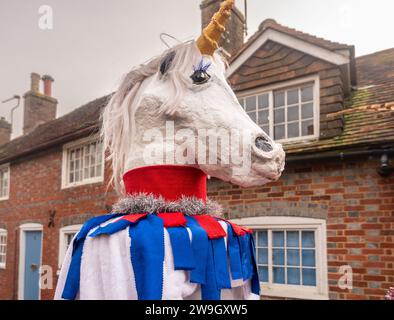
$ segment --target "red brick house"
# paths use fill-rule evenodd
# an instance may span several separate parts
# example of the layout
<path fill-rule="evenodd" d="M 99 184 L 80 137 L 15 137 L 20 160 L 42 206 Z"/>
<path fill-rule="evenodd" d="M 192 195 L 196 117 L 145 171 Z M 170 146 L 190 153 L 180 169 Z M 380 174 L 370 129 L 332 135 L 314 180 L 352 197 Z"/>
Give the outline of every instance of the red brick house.
<path fill-rule="evenodd" d="M 287 166 L 281 180 L 258 188 L 243 189 L 214 179 L 209 180 L 209 196 L 221 202 L 228 217 L 255 230 L 259 270 L 264 297 L 278 297 L 312 299 L 382 299 L 386 290 L 394 283 L 394 176 L 389 162 L 394 153 L 394 48 L 355 59 L 354 47 L 327 41 L 283 26 L 272 20 L 265 20 L 255 34 L 233 55 L 228 72 L 228 78 L 248 114 L 270 135 L 284 144 L 287 155 Z M 0 299 L 52 299 L 57 276 L 56 272 L 71 238 L 87 218 L 107 212 L 116 198 L 114 191 L 107 187 L 110 169 L 103 161 L 104 152 L 97 136 L 100 113 L 109 97 L 104 97 L 91 102 L 58 119 L 53 118 L 57 102 L 50 94 L 51 77 L 44 77 L 44 93 L 39 93 L 39 76 L 33 73 L 31 90 L 24 95 L 24 135 L 0 146 Z M 7 123 L 0 119 L 0 139 L 7 138 Z M 39 265 L 45 277 L 44 288 L 38 289 Z"/>

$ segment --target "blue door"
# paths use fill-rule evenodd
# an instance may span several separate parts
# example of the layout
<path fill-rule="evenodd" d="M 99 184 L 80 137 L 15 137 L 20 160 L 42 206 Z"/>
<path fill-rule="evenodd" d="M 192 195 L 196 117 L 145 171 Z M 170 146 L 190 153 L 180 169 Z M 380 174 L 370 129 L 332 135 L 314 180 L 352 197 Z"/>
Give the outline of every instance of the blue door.
<path fill-rule="evenodd" d="M 25 255 L 24 278 L 24 299 L 29 300 L 39 300 L 39 271 L 41 259 L 41 251 L 42 231 L 25 231 Z"/>

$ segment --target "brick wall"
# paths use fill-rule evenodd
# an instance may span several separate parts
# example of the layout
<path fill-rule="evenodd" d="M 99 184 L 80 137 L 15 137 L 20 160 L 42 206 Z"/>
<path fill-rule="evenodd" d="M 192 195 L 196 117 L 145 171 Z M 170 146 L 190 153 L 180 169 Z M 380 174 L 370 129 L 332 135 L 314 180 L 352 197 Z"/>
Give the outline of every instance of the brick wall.
<path fill-rule="evenodd" d="M 314 74 L 318 74 L 320 79 L 320 139 L 329 138 L 339 135 L 343 129 L 343 115 L 334 115 L 332 114 L 343 109 L 344 105 L 343 82 L 341 70 L 339 67 L 324 61 L 318 59 L 304 53 L 270 41 L 268 41 L 247 60 L 234 74 L 230 76 L 229 80 L 234 90 L 238 93 L 247 90 L 274 84 Z"/>
<path fill-rule="evenodd" d="M 69 225 L 82 223 L 92 216 L 106 213 L 106 206 L 110 205 L 115 201 L 116 197 L 110 189 L 106 194 L 107 182 L 82 186 L 61 190 L 61 164 L 62 154 L 61 147 L 43 153 L 37 154 L 30 158 L 25 158 L 19 163 L 11 163 L 11 174 L 10 199 L 5 201 L 0 201 L 0 228 L 6 228 L 8 232 L 7 261 L 5 270 L 0 269 L 0 299 L 17 299 L 19 244 L 19 234 L 18 229 L 21 224 L 32 222 L 39 223 L 44 226 L 43 235 L 43 246 L 42 263 L 53 268 L 53 280 L 56 285 L 56 273 L 58 266 L 59 228 Z M 56 210 L 55 227 L 48 228 L 49 210 Z M 52 299 L 54 290 L 42 290 L 41 299 Z M 106 170 L 105 181 L 108 181 L 109 170 Z"/>
<path fill-rule="evenodd" d="M 289 164 L 280 180 L 258 188 L 242 189 L 215 179 L 209 181 L 209 196 L 223 204 L 227 217 L 232 218 L 259 216 L 295 216 L 327 219 L 327 240 L 329 295 L 331 299 L 382 299 L 386 290 L 394 284 L 394 175 L 389 178 L 382 178 L 375 172 L 380 162 L 378 158 L 338 161 L 318 161 L 305 164 Z M 343 265 L 350 265 L 353 270 L 353 290 L 342 290 L 336 285 L 340 276 L 339 269 Z"/>

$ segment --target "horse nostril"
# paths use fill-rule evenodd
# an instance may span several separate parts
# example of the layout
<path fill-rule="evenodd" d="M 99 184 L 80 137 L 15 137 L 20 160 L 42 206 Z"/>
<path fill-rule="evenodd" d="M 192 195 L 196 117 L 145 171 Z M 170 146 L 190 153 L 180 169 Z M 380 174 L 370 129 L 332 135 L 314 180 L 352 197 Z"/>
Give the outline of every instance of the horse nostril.
<path fill-rule="evenodd" d="M 265 152 L 269 152 L 273 150 L 273 148 L 272 146 L 266 138 L 262 136 L 260 136 L 256 138 L 255 143 L 256 147 L 260 150 L 264 151 Z"/>

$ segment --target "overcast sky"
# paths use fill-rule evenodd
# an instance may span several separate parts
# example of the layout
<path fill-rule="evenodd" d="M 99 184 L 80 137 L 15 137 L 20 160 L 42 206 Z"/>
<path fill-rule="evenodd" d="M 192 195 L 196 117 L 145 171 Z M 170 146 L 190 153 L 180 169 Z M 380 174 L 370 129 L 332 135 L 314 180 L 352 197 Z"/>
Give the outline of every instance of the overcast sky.
<path fill-rule="evenodd" d="M 16 94 L 23 95 L 29 88 L 29 75 L 31 71 L 52 75 L 55 79 L 53 94 L 59 101 L 57 114 L 60 116 L 89 101 L 109 93 L 116 88 L 122 75 L 132 67 L 163 51 L 165 47 L 159 39 L 160 32 L 166 32 L 181 40 L 188 40 L 198 36 L 200 29 L 200 0 L 26 0 L 0 0 L 0 102 Z M 267 18 L 272 18 L 282 24 L 334 41 L 355 45 L 358 56 L 394 47 L 393 24 L 394 0 L 248 0 L 248 23 L 249 35 L 256 31 L 260 23 Z M 39 20 L 42 15 L 38 10 L 44 5 L 49 5 L 53 12 L 53 30 L 40 30 Z M 14 136 L 21 134 L 22 106 L 14 115 Z M 14 106 L 14 102 L 0 105 L 0 115 L 10 120 L 10 109 Z M 238 7 L 243 11 L 243 0 L 237 0 Z"/>

